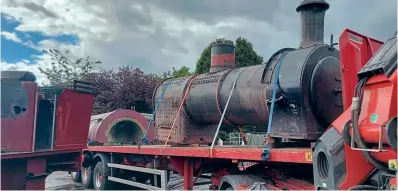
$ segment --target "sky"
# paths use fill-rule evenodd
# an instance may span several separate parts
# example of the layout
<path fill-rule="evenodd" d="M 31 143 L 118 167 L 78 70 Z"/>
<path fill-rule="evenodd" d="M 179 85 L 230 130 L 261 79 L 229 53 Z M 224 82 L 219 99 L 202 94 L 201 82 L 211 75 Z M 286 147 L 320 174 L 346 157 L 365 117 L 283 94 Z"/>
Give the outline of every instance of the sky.
<path fill-rule="evenodd" d="M 1 0 L 1 70 L 25 70 L 33 72 L 40 83 L 49 81 L 40 73 L 39 68 L 48 68 L 51 62 L 49 55 L 43 54 L 42 50 L 53 48 L 63 51 L 68 51 L 71 59 L 89 56 L 94 60 L 99 60 L 103 63 L 99 67 L 107 69 L 116 69 L 121 66 L 129 65 L 141 68 L 144 72 L 159 74 L 170 70 L 174 67 L 186 66 L 194 70 L 196 61 L 205 47 L 216 38 L 223 37 L 234 40 L 240 36 L 248 39 L 253 45 L 256 52 L 267 60 L 274 52 L 284 47 L 298 47 L 300 40 L 300 18 L 295 9 L 302 0 L 251 0 L 247 1 L 235 0 L 197 0 L 193 1 L 183 0 L 46 0 Z M 384 41 L 393 35 L 397 29 L 397 0 L 325 0 L 331 5 L 325 16 L 325 42 L 329 42 L 329 38 L 332 33 L 337 40 L 344 28 L 348 28 L 370 37 Z"/>

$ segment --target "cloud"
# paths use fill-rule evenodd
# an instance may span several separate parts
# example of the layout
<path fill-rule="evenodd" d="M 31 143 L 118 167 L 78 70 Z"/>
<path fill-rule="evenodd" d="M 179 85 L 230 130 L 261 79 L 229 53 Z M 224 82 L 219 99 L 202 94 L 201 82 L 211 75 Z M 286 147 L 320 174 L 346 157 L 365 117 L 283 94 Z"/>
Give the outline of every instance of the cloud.
<path fill-rule="evenodd" d="M 49 82 L 45 76 L 45 75 L 40 72 L 39 67 L 40 67 L 44 68 L 48 66 L 43 62 L 42 62 L 35 64 L 29 64 L 29 63 L 24 61 L 13 63 L 8 63 L 2 60 L 0 65 L 2 71 L 8 71 L 6 70 L 13 71 L 29 71 L 33 73 L 36 77 L 36 82 L 41 85 L 42 84 L 48 84 Z"/>
<path fill-rule="evenodd" d="M 197 1 L 175 0 L 142 1 L 106 0 L 83 0 L 75 1 L 57 0 L 11 1 L 2 0 L 2 12 L 11 18 L 21 23 L 15 29 L 22 32 L 38 32 L 48 36 L 69 35 L 76 35 L 80 40 L 75 46 L 50 40 L 40 42 L 35 48 L 52 47 L 58 47 L 69 49 L 77 56 L 88 56 L 102 61 L 104 68 L 115 68 L 125 65 L 139 66 L 146 72 L 161 73 L 174 67 L 187 66 L 193 70 L 196 62 L 201 52 L 209 42 L 220 36 L 232 39 L 242 36 L 250 40 L 253 44 L 256 51 L 266 59 L 281 47 L 297 47 L 300 40 L 300 17 L 294 10 L 302 0 L 253 0 L 243 3 L 238 0 L 221 0 L 217 1 L 205 0 Z M 349 28 L 380 40 L 387 40 L 397 29 L 397 0 L 376 1 L 372 0 L 328 0 L 330 7 L 326 14 L 325 23 L 325 40 L 332 34 L 337 38 L 344 28 Z"/>
<path fill-rule="evenodd" d="M 18 43 L 22 43 L 22 41 L 15 33 L 6 31 L 1 31 L 0 33 L 5 39 L 13 41 Z"/>

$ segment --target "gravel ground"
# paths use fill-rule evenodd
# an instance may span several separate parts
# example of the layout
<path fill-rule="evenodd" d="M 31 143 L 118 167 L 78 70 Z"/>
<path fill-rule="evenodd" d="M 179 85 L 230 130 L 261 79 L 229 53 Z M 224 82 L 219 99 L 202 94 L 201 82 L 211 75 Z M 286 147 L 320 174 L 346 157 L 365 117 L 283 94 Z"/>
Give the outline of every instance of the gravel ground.
<path fill-rule="evenodd" d="M 46 179 L 46 190 L 83 190 L 85 189 L 81 184 L 73 182 L 69 173 L 67 172 L 53 172 L 53 173 L 49 175 Z"/>
<path fill-rule="evenodd" d="M 46 190 L 88 190 L 79 183 L 77 183 L 73 182 L 68 172 L 54 172 L 46 178 Z M 171 176 L 168 184 L 169 190 L 182 190 L 183 188 L 183 179 L 180 175 L 172 174 Z M 208 190 L 210 184 L 206 184 L 202 185 L 194 186 L 195 191 L 196 190 Z M 118 188 L 119 189 L 123 190 L 128 189 L 133 189 L 129 186 L 125 186 L 123 185 Z M 199 178 L 197 182 L 197 183 L 208 182 L 210 181 L 206 179 Z"/>

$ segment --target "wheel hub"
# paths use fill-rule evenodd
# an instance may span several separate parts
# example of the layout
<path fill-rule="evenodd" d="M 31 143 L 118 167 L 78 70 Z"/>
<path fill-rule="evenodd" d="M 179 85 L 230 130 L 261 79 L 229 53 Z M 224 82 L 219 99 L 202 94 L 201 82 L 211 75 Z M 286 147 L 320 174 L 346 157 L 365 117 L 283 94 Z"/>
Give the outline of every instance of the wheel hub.
<path fill-rule="evenodd" d="M 101 183 L 102 183 L 103 176 L 100 170 L 97 170 L 96 173 L 96 185 L 98 188 L 101 187 Z"/>
<path fill-rule="evenodd" d="M 84 173 L 83 172 L 84 175 L 83 177 L 85 181 L 86 180 L 88 179 L 88 170 L 87 169 L 83 169 Z"/>

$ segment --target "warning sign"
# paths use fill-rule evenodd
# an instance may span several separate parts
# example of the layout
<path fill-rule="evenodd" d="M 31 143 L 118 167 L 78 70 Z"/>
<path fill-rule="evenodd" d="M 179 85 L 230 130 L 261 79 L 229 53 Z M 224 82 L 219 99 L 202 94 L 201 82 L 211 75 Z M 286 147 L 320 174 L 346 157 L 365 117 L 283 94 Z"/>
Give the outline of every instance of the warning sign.
<path fill-rule="evenodd" d="M 306 152 L 305 155 L 305 160 L 308 161 L 312 161 L 312 152 Z"/>
<path fill-rule="evenodd" d="M 388 161 L 389 168 L 392 169 L 397 169 L 397 160 L 396 159 L 392 159 Z"/>

